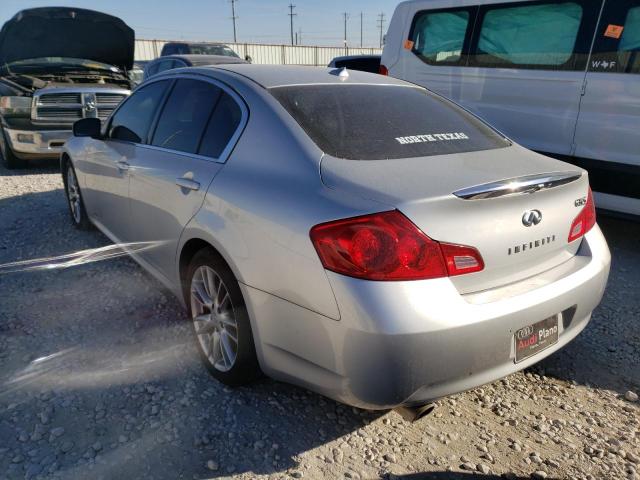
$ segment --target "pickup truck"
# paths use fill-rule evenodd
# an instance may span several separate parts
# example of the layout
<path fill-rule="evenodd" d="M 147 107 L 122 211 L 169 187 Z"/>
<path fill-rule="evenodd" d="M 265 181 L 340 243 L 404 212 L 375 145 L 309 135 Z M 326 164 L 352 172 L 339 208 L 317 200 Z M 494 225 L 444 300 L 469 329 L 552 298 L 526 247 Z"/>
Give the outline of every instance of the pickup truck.
<path fill-rule="evenodd" d="M 132 85 L 127 73 L 133 67 L 134 51 L 134 31 L 120 19 L 103 13 L 79 8 L 47 7 L 22 10 L 4 24 L 0 32 L 0 148 L 5 167 L 10 169 L 26 167 L 30 159 L 57 158 L 66 140 L 70 137 L 73 123 L 81 118 L 96 118 L 105 119 L 130 92 Z"/>

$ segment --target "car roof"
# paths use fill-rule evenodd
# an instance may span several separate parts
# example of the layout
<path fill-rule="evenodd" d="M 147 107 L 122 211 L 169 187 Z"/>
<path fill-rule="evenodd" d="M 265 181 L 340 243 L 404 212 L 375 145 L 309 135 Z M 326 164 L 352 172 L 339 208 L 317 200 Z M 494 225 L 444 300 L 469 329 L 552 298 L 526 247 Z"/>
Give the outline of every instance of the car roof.
<path fill-rule="evenodd" d="M 172 59 L 172 58 L 184 60 L 195 66 L 206 65 L 214 65 L 222 63 L 249 63 L 241 58 L 224 55 L 217 55 L 195 54 L 172 54 L 159 57 L 155 60 L 161 60 Z"/>
<path fill-rule="evenodd" d="M 372 84 L 410 86 L 414 86 L 413 84 L 387 76 L 383 76 L 366 72 L 346 69 L 348 76 L 344 78 L 338 75 L 342 69 L 322 67 L 283 65 L 230 64 L 226 64 L 209 67 L 202 67 L 197 70 L 202 74 L 213 73 L 211 69 L 228 71 L 249 79 L 265 88 L 296 85 L 327 84 Z"/>

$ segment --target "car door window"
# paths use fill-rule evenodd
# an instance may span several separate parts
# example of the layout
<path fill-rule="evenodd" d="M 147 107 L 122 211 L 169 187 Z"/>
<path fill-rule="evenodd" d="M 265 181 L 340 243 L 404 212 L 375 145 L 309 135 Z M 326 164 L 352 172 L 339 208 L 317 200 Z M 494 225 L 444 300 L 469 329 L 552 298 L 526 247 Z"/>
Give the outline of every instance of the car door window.
<path fill-rule="evenodd" d="M 155 114 L 164 97 L 165 92 L 169 83 L 168 79 L 146 85 L 135 91 L 118 109 L 113 116 L 108 129 L 108 135 L 111 139 L 139 143 L 144 143 Z"/>
<path fill-rule="evenodd" d="M 158 65 L 157 72 L 155 73 L 160 73 L 160 72 L 172 69 L 174 64 L 174 60 L 173 59 L 170 59 L 159 62 Z"/>
<path fill-rule="evenodd" d="M 198 153 L 207 156 L 219 159 L 242 121 L 242 113 L 241 109 L 237 103 L 229 94 L 222 92 L 217 105 L 209 121 Z"/>
<path fill-rule="evenodd" d="M 412 43 L 412 52 L 427 63 L 435 65 L 442 64 L 454 64 L 461 60 L 464 45 L 472 14 L 472 9 L 452 9 L 439 11 L 426 11 L 418 12 L 414 19 L 409 39 Z"/>
<path fill-rule="evenodd" d="M 158 71 L 158 62 L 154 62 L 149 65 L 145 71 L 145 78 L 149 78 L 151 76 L 155 75 Z"/>
<path fill-rule="evenodd" d="M 202 135 L 221 94 L 221 89 L 211 83 L 190 79 L 180 79 L 176 83 L 160 115 L 151 144 L 159 147 L 176 150 L 188 153 L 197 153 Z"/>

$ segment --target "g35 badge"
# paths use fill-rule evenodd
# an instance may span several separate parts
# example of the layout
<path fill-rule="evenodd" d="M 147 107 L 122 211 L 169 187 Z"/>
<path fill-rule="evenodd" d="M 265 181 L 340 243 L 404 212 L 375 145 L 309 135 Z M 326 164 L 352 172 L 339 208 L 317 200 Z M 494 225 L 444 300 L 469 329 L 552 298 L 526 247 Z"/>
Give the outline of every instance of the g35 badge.
<path fill-rule="evenodd" d="M 578 199 L 576 199 L 574 203 L 575 207 L 580 207 L 584 206 L 587 202 L 587 197 L 582 197 Z"/>

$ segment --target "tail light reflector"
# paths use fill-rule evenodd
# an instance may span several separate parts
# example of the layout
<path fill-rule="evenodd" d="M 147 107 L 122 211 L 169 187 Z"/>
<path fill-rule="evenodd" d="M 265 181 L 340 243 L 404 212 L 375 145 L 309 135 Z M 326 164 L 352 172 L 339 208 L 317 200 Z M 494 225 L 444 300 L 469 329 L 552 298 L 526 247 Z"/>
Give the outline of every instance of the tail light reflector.
<path fill-rule="evenodd" d="M 399 211 L 390 211 L 319 224 L 311 229 L 310 237 L 324 267 L 329 270 L 353 277 L 371 280 L 412 280 L 437 278 L 463 274 L 482 270 L 485 266 L 478 251 L 471 247 L 440 243 L 431 239 L 425 234 Z"/>
<path fill-rule="evenodd" d="M 476 272 L 480 271 L 484 269 L 484 262 L 478 250 L 472 247 L 442 243 L 440 245 L 443 252 L 446 263 L 449 276 L 453 276 Z"/>
<path fill-rule="evenodd" d="M 381 64 L 380 64 L 379 68 L 379 72 L 377 72 L 381 75 L 383 75 L 387 76 L 389 74 L 388 69 L 385 65 Z"/>
<path fill-rule="evenodd" d="M 595 205 L 591 188 L 588 191 L 587 201 L 582 210 L 574 220 L 572 223 L 568 238 L 568 242 L 570 243 L 584 236 L 596 223 L 596 218 Z"/>

